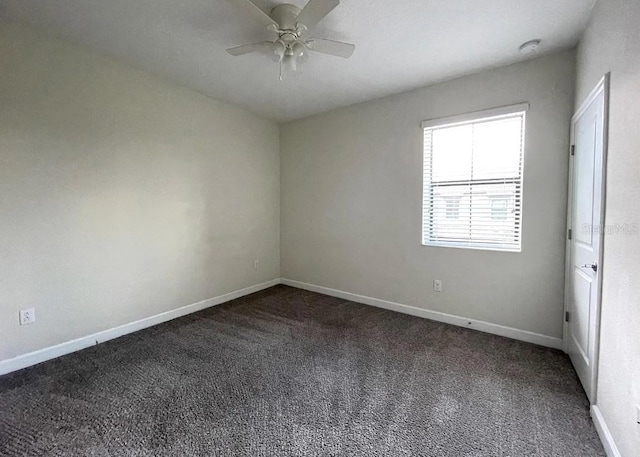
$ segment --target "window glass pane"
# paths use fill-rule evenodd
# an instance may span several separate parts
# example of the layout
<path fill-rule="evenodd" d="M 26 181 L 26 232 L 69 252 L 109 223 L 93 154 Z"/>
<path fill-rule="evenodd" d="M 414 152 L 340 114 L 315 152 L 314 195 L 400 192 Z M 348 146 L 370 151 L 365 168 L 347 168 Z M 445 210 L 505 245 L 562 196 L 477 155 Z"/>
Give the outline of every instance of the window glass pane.
<path fill-rule="evenodd" d="M 447 239 L 458 238 L 469 239 L 470 233 L 470 190 L 468 185 L 459 185 L 455 186 L 433 187 L 433 197 L 432 224 L 431 233 L 433 238 Z M 452 202 L 455 202 L 456 206 L 455 218 L 450 216 L 453 216 L 451 209 Z"/>
<path fill-rule="evenodd" d="M 431 226 L 431 237 L 436 239 L 486 242 L 515 241 L 519 236 L 519 222 L 515 215 L 519 212 L 520 202 L 515 198 L 516 184 L 473 184 L 438 187 L 432 189 L 433 199 L 430 222 Z M 453 216 L 451 202 L 456 202 L 455 218 Z"/>
<path fill-rule="evenodd" d="M 463 180 L 471 179 L 472 147 L 472 125 L 458 126 L 438 129 L 433 131 L 432 138 L 432 178 L 433 182 L 440 181 Z"/>
<path fill-rule="evenodd" d="M 522 118 L 518 116 L 514 118 L 480 123 L 475 124 L 473 130 L 473 179 L 486 179 L 510 177 L 518 177 L 520 164 L 521 132 L 521 126 Z"/>
<path fill-rule="evenodd" d="M 507 242 L 516 240 L 519 236 L 519 222 L 516 217 L 517 209 L 520 205 L 515 196 L 516 190 L 516 184 L 477 184 L 472 186 L 472 205 L 471 210 L 473 214 L 472 221 L 472 239 L 479 241 Z"/>

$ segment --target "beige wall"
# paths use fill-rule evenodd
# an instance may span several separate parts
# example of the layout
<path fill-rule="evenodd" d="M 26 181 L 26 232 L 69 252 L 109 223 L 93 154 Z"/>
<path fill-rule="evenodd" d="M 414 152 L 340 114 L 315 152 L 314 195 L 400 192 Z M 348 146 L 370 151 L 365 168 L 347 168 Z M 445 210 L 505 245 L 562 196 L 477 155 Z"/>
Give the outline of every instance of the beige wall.
<path fill-rule="evenodd" d="M 627 224 L 640 228 L 640 3 L 636 0 L 600 0 L 596 5 L 589 25 L 578 49 L 577 82 L 577 106 L 582 102 L 601 77 L 607 72 L 611 72 L 610 115 L 605 225 Z M 632 235 L 612 234 L 605 236 L 604 253 L 600 356 L 597 403 L 623 457 L 637 456 L 640 452 L 640 427 L 636 422 L 636 408 L 640 401 L 640 235 L 636 233 Z"/>
<path fill-rule="evenodd" d="M 349 292 L 507 326 L 558 338 L 562 337 L 562 321 L 569 127 L 574 97 L 574 52 L 567 51 L 361 104 L 285 124 L 281 128 L 281 254 L 282 277 Z M 527 117 L 524 174 L 524 220 L 522 254 L 421 246 L 422 138 L 420 121 L 512 104 L 525 101 L 531 102 Z M 433 279 L 443 280 L 443 293 L 432 292 Z"/>
<path fill-rule="evenodd" d="M 17 26 L 0 24 L 0 281 L 0 360 L 6 359 L 279 277 L 279 129 L 275 123 L 131 69 L 116 62 Z M 18 326 L 18 309 L 36 308 L 37 323 L 22 327 Z M 260 260 L 259 269 L 254 271 L 254 258 Z"/>

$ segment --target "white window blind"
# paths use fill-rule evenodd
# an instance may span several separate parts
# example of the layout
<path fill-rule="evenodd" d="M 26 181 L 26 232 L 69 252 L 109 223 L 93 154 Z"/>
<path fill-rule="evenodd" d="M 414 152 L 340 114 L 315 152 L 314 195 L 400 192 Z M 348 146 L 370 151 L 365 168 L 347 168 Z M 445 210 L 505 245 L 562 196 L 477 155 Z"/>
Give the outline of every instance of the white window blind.
<path fill-rule="evenodd" d="M 423 224 L 422 229 L 423 245 L 475 248 L 520 252 L 521 248 L 523 155 L 524 151 L 525 115 L 528 103 L 454 117 L 424 122 Z"/>

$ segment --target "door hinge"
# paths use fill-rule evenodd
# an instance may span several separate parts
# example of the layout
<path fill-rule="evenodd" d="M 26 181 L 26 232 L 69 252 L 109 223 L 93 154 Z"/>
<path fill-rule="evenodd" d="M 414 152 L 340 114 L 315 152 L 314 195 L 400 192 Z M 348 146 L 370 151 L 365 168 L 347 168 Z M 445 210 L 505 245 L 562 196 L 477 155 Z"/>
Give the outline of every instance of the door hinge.
<path fill-rule="evenodd" d="M 571 240 L 572 238 L 572 229 L 568 229 L 568 239 Z"/>
<path fill-rule="evenodd" d="M 575 145 L 571 145 L 570 152 L 573 157 L 575 154 Z"/>
<path fill-rule="evenodd" d="M 569 322 L 570 318 L 570 314 L 567 310 L 565 313 L 565 322 Z"/>

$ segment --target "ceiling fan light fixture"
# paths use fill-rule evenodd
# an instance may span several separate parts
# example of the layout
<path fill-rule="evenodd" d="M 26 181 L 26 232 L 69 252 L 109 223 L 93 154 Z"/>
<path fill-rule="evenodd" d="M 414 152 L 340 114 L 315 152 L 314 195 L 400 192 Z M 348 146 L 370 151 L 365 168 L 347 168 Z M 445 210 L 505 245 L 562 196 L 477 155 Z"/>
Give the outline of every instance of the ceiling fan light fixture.
<path fill-rule="evenodd" d="M 279 34 L 275 40 L 238 46 L 226 50 L 230 55 L 237 56 L 264 51 L 271 52 L 273 60 L 279 62 L 281 81 L 285 73 L 296 73 L 298 65 L 306 60 L 307 50 L 317 53 L 335 56 L 343 58 L 350 58 L 354 51 L 356 45 L 322 38 L 310 38 L 306 36 L 308 29 L 315 26 L 340 4 L 340 0 L 308 0 L 305 6 L 301 9 L 295 5 L 287 3 L 276 5 L 268 15 L 251 0 L 227 0 L 253 18 L 253 20 L 270 31 Z"/>

